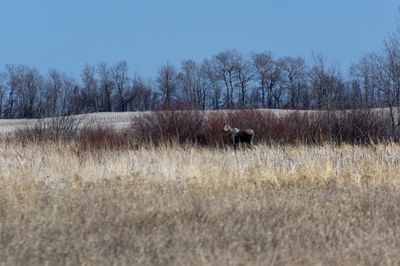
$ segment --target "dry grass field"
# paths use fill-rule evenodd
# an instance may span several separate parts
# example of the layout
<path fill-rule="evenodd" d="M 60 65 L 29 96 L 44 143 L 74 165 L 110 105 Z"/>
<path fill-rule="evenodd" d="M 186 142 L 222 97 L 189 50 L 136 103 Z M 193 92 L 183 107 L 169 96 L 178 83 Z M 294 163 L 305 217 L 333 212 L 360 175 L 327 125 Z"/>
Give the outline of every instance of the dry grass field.
<path fill-rule="evenodd" d="M 400 146 L 396 144 L 361 146 L 341 145 L 303 146 L 257 145 L 255 150 L 231 150 L 172 145 L 137 149 L 82 151 L 73 143 L 24 144 L 0 142 L 0 265 L 7 265 L 199 265 L 399 265 L 400 259 Z"/>

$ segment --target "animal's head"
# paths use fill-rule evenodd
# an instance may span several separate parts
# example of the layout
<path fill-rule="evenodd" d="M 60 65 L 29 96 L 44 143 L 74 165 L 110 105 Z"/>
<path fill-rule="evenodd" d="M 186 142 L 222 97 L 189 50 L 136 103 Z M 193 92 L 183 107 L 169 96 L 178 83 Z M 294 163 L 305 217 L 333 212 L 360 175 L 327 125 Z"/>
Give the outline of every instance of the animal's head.
<path fill-rule="evenodd" d="M 223 132 L 227 133 L 227 132 L 231 131 L 231 127 L 227 124 L 224 124 Z"/>

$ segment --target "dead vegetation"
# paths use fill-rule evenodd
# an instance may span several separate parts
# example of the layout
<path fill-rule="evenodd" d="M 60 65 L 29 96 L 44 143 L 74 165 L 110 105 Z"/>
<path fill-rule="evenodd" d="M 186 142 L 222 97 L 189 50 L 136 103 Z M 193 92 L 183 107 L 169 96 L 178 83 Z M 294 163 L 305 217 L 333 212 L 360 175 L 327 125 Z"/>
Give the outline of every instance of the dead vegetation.
<path fill-rule="evenodd" d="M 256 145 L 255 151 L 205 148 L 188 145 L 168 145 L 134 149 L 100 149 L 82 150 L 74 143 L 60 143 L 24 144 L 0 142 L 0 260 L 3 265 L 83 264 L 100 265 L 120 264 L 193 265 L 267 265 L 309 264 L 352 265 L 399 264 L 400 214 L 398 206 L 400 199 L 400 146 L 396 144 L 361 146 L 345 145 L 337 146 L 329 144 L 318 146 Z"/>
<path fill-rule="evenodd" d="M 400 212 L 397 207 L 400 200 L 400 148 L 396 135 L 386 117 L 377 112 L 357 111 L 330 114 L 310 112 L 294 112 L 281 116 L 268 112 L 245 110 L 232 112 L 205 114 L 201 112 L 157 112 L 138 115 L 125 130 L 104 126 L 77 126 L 73 120 L 63 120 L 59 123 L 44 123 L 21 129 L 0 139 L 0 264 L 8 265 L 79 264 L 104 265 L 116 264 L 195 265 L 258 265 L 329 264 L 333 265 L 370 264 L 400 264 Z M 222 129 L 225 121 L 237 127 L 254 129 L 254 149 L 235 149 L 224 146 L 229 142 Z"/>

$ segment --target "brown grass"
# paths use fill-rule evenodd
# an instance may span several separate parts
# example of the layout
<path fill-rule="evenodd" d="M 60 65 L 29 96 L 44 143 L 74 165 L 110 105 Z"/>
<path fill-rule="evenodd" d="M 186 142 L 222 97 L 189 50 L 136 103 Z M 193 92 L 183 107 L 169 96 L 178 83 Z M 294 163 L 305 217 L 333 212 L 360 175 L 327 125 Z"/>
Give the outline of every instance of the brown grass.
<path fill-rule="evenodd" d="M 38 265 L 79 264 L 102 265 L 118 264 L 193 265 L 286 265 L 290 264 L 353 265 L 400 264 L 400 145 L 392 144 L 363 147 L 346 145 L 340 146 L 272 146 L 258 145 L 255 151 L 196 148 L 189 146 L 169 146 L 132 150 L 106 150 L 78 151 L 76 144 L 25 144 L 0 143 L 0 265 Z"/>

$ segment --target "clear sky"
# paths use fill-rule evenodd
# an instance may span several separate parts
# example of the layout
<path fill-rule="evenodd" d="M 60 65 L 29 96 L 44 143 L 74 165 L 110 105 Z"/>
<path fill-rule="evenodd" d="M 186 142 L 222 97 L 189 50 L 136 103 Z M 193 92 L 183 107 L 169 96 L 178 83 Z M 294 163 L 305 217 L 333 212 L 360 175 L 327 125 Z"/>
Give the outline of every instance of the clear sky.
<path fill-rule="evenodd" d="M 331 60 L 336 60 L 342 67 L 343 72 L 364 53 L 381 49 L 383 40 L 389 32 L 394 30 L 399 16 L 400 0 L 241 0 L 205 0 L 199 1 L 179 0 L 0 0 L 0 71 L 4 71 L 4 64 L 26 64 L 37 67 L 44 75 L 51 68 L 66 72 L 78 78 L 85 63 L 96 64 L 103 61 L 112 64 L 122 60 L 127 60 L 131 74 L 139 74 L 146 78 L 155 76 L 159 68 L 168 61 L 178 67 L 182 59 L 192 59 L 199 62 L 206 57 L 210 58 L 217 53 L 227 49 L 235 49 L 244 54 L 269 50 L 277 57 L 289 55 L 310 58 L 312 52 L 322 54 Z"/>

